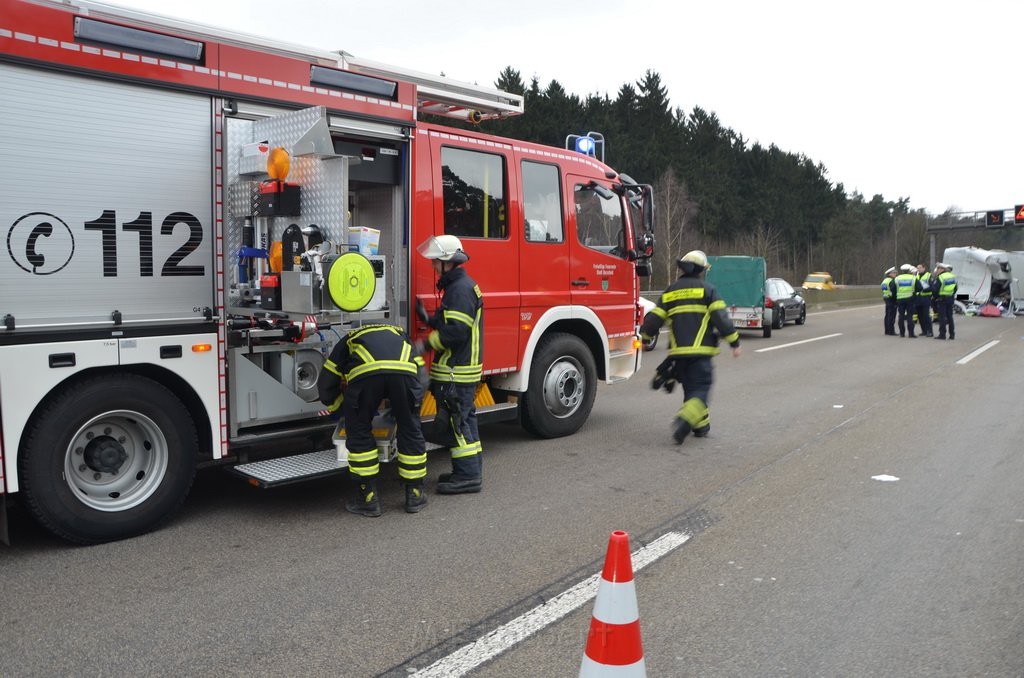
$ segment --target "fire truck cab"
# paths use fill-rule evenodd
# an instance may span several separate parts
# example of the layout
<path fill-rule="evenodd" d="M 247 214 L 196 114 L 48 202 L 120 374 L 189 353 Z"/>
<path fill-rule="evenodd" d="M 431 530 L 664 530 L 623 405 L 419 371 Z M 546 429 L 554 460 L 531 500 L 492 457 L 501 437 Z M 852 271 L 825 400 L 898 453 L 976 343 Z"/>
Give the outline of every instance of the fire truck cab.
<path fill-rule="evenodd" d="M 0 187 L 0 222 L 8 248 L 0 258 L 0 490 L 22 496 L 31 513 L 55 534 L 83 544 L 122 538 L 153 529 L 185 499 L 198 465 L 222 464 L 263 488 L 344 471 L 343 430 L 323 414 L 315 383 L 326 356 L 346 332 L 365 323 L 389 322 L 423 338 L 427 330 L 414 315 L 417 300 L 431 312 L 439 304 L 432 267 L 414 249 L 431 234 L 455 234 L 471 257 L 466 267 L 485 295 L 484 377 L 477 399 L 481 419 L 514 418 L 543 438 L 572 434 L 588 419 L 599 380 L 609 384 L 630 377 L 640 366 L 638 290 L 654 245 L 651 189 L 611 169 L 595 156 L 424 122 L 424 113 L 475 122 L 522 113 L 521 96 L 363 60 L 343 52 L 312 50 L 87 1 L 0 0 L 0 91 L 4 91 L 7 158 L 17 160 Z M 393 458 L 393 427 L 383 408 L 378 431 L 383 461 Z"/>

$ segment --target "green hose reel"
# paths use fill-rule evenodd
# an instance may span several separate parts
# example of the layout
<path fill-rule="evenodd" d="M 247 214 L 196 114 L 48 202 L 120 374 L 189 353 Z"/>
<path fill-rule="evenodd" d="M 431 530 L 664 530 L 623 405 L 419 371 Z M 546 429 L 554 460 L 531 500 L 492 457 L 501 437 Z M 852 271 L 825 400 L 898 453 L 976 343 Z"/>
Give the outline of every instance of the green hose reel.
<path fill-rule="evenodd" d="M 331 255 L 324 258 L 326 287 L 331 300 L 341 311 L 354 312 L 364 309 L 371 300 L 375 292 L 376 278 L 372 263 L 364 256 L 357 252 L 349 252 L 339 255 Z"/>

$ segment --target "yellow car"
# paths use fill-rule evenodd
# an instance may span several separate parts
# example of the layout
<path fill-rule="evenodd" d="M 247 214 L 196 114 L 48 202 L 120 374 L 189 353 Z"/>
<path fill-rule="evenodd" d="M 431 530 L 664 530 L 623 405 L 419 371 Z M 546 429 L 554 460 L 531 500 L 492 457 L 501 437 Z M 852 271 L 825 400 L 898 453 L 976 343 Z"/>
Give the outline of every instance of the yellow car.
<path fill-rule="evenodd" d="M 831 275 L 826 272 L 814 272 L 807 275 L 802 284 L 803 289 L 811 289 L 826 290 L 835 289 L 836 285 L 834 283 Z"/>

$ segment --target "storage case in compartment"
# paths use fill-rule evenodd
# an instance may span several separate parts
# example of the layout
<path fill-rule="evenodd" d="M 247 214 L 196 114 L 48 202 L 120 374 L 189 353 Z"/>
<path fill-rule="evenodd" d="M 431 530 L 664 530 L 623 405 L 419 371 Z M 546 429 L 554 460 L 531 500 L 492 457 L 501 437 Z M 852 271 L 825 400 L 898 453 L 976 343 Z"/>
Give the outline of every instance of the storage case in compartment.
<path fill-rule="evenodd" d="M 373 434 L 377 442 L 380 462 L 391 462 L 397 455 L 397 448 L 395 444 L 396 422 L 389 416 L 379 416 L 374 419 L 373 426 Z M 336 425 L 331 437 L 337 452 L 337 460 L 347 466 L 346 434 L 343 420 Z"/>
<path fill-rule="evenodd" d="M 300 208 L 301 198 L 301 189 L 299 185 L 275 181 L 268 181 L 260 184 L 257 200 L 257 212 L 259 216 L 299 216 L 301 212 Z"/>
<path fill-rule="evenodd" d="M 315 314 L 321 310 L 321 290 L 319 286 L 319 279 L 310 271 L 282 271 L 280 275 L 281 287 L 282 310 L 288 313 Z"/>

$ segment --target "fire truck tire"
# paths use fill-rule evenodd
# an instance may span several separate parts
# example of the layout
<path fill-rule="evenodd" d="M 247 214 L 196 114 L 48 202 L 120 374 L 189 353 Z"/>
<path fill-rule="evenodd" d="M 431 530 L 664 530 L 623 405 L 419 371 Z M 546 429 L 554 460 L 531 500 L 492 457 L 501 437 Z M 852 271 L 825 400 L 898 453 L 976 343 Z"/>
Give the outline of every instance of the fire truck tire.
<path fill-rule="evenodd" d="M 569 435 L 580 429 L 589 416 L 596 396 L 597 376 L 594 358 L 587 346 L 579 337 L 565 333 L 554 333 L 543 338 L 537 348 L 531 368 L 528 392 L 523 394 L 522 420 L 524 428 L 538 437 L 553 438 Z"/>
<path fill-rule="evenodd" d="M 186 407 L 170 390 L 155 381 L 139 375 L 98 376 L 72 384 L 56 394 L 33 419 L 28 428 L 25 446 L 18 462 L 24 500 L 34 517 L 51 532 L 74 543 L 91 544 L 121 539 L 150 531 L 174 512 L 187 496 L 196 472 L 198 442 L 196 428 Z"/>

